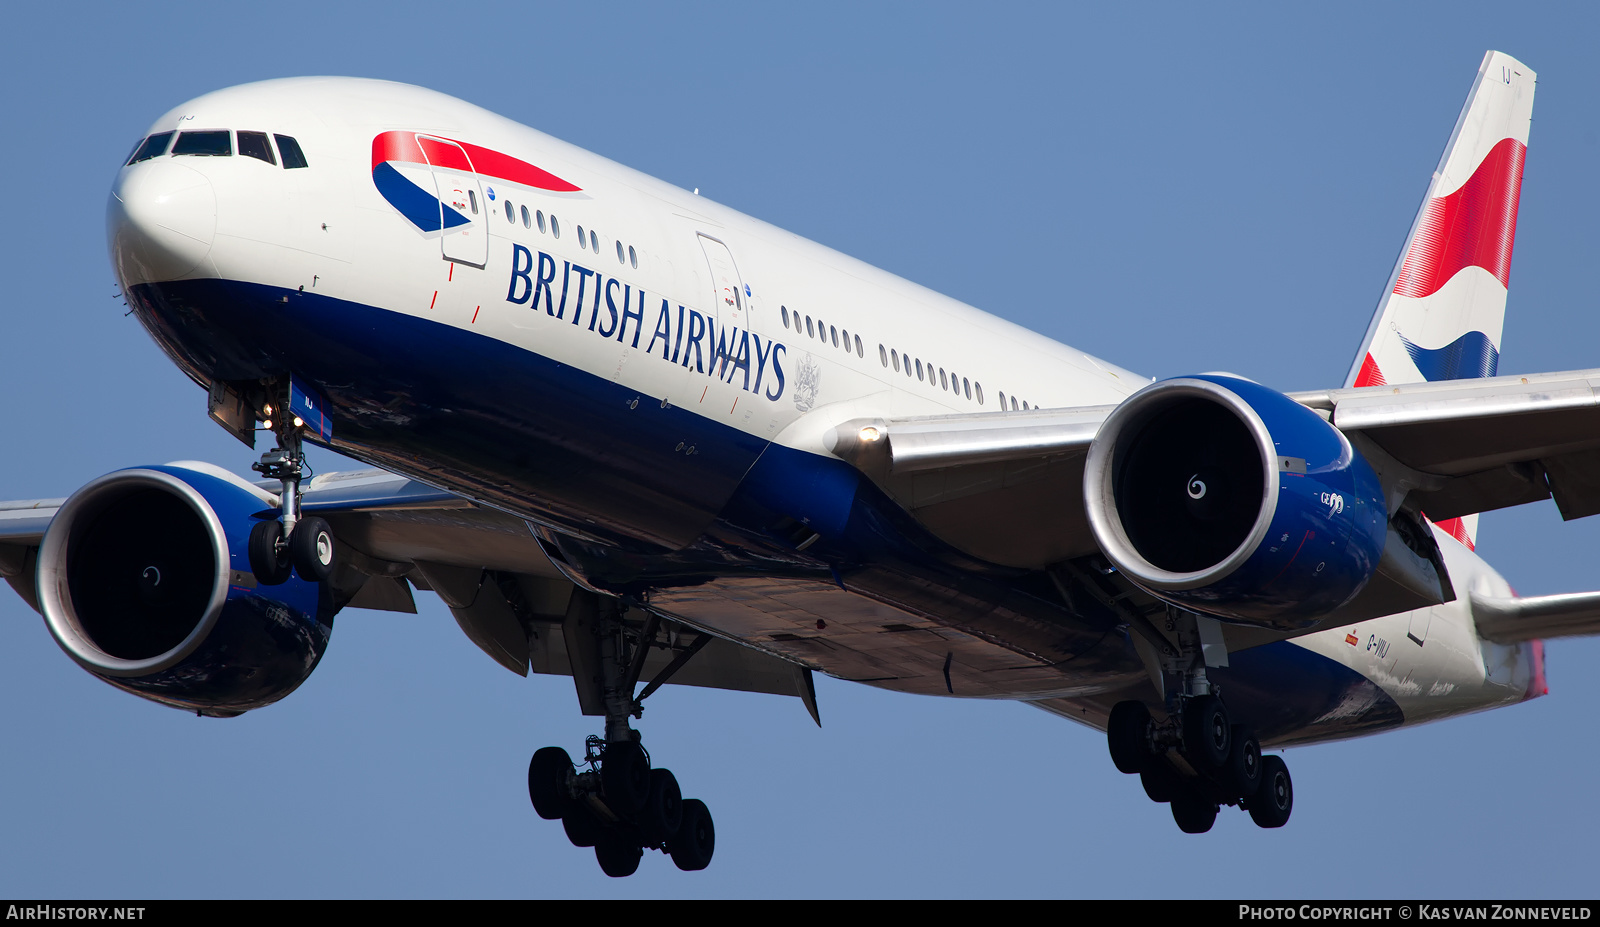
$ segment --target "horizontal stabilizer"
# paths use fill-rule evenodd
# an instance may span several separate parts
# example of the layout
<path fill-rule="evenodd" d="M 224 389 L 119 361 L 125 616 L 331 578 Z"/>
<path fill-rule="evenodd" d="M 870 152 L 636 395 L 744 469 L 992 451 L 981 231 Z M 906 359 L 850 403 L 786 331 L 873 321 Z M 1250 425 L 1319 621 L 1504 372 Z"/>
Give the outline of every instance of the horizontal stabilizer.
<path fill-rule="evenodd" d="M 1481 638 L 1500 643 L 1512 643 L 1539 639 L 1593 635 L 1600 634 L 1600 591 L 1542 596 L 1511 598 L 1486 597 L 1473 594 L 1471 598 L 1472 612 Z"/>

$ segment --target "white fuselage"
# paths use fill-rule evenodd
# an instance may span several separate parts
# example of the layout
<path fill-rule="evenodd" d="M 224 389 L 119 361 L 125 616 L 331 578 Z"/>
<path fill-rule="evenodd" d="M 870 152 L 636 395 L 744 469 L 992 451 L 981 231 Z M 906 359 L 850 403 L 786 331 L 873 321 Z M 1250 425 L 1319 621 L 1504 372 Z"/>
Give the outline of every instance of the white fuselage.
<path fill-rule="evenodd" d="M 213 128 L 278 133 L 296 138 L 310 166 L 294 171 L 248 157 L 159 157 L 123 168 L 112 199 L 112 255 L 124 288 L 186 280 L 237 281 L 346 301 L 483 336 L 617 386 L 642 403 L 676 407 L 738 434 L 823 456 L 827 432 L 835 423 L 866 416 L 899 417 L 1116 404 L 1149 380 L 812 242 L 453 98 L 406 85 L 339 78 L 308 78 L 247 85 L 203 96 L 160 117 L 148 132 Z M 1539 644 L 1497 645 L 1479 640 L 1469 610 L 1468 589 L 1507 595 L 1507 584 L 1470 550 L 1440 538 L 1458 596 L 1453 603 L 1299 637 L 1293 643 L 1373 681 L 1413 723 L 1523 700 L 1543 692 Z M 455 175 L 425 160 L 392 163 L 396 176 L 422 190 L 432 181 L 444 202 L 463 192 L 462 225 L 430 230 L 411 221 L 375 187 L 374 138 L 385 132 L 419 133 L 510 155 L 579 189 L 553 190 L 486 173 Z M 982 694 L 1034 699 L 1072 697 L 1020 674 L 1015 689 Z M 424 458 L 406 474 L 446 484 Z M 943 692 L 945 685 L 920 682 L 888 687 Z M 629 434 L 607 436 L 626 454 Z M 718 358 L 715 333 L 731 338 Z M 389 457 L 375 462 L 405 470 Z"/>

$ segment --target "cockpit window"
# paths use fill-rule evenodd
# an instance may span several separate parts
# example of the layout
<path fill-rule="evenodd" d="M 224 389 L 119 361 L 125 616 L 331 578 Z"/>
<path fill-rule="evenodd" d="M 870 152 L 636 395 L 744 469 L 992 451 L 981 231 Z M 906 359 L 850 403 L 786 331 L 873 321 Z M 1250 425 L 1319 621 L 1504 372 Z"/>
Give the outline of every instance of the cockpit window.
<path fill-rule="evenodd" d="M 164 154 L 175 132 L 165 132 L 151 135 L 140 144 L 130 158 L 126 164 L 131 164 L 158 157 Z"/>
<path fill-rule="evenodd" d="M 241 130 L 237 132 L 238 150 L 239 155 L 258 159 L 275 166 L 277 163 L 265 132 Z"/>
<path fill-rule="evenodd" d="M 173 156 L 187 155 L 200 156 L 232 156 L 231 133 L 227 130 L 206 130 L 181 133 L 172 151 Z"/>
<path fill-rule="evenodd" d="M 284 169 L 306 168 L 308 163 L 297 141 L 292 137 L 274 134 L 282 160 Z"/>

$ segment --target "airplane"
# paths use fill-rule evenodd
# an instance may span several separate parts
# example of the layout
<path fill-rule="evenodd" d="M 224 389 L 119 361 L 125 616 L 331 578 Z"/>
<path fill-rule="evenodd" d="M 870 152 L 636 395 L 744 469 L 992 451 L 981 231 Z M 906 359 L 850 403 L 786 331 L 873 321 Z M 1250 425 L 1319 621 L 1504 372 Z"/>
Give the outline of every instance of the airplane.
<path fill-rule="evenodd" d="M 414 590 L 438 593 L 471 641 L 509 672 L 571 675 L 582 713 L 606 719 L 577 762 L 559 746 L 535 751 L 527 775 L 532 806 L 615 877 L 633 873 L 649 848 L 689 871 L 709 865 L 716 844 L 711 812 L 652 761 L 632 723 L 661 684 L 792 694 L 817 718 L 813 673 L 934 696 L 1016 699 L 1105 732 L 1111 759 L 1192 834 L 1209 830 L 1222 806 L 1242 807 L 1261 827 L 1283 827 L 1294 805 L 1287 764 L 1261 749 L 1338 740 L 1544 695 L 1543 638 L 1600 631 L 1597 593 L 1521 598 L 1473 550 L 1477 513 L 1552 497 L 1566 519 L 1600 512 L 1588 469 L 1598 446 L 1591 371 L 1498 377 L 1498 354 L 1535 75 L 1512 57 L 1487 54 L 1344 385 L 1289 396 L 1228 373 L 1152 381 L 458 100 L 405 85 L 334 77 L 271 81 L 210 93 L 162 115 L 134 147 L 114 184 L 107 221 L 113 267 L 135 317 L 206 395 L 208 415 L 247 446 L 272 436 L 252 481 L 210 464 L 183 462 L 115 470 L 63 499 L 0 503 L 0 574 L 39 612 L 66 655 L 111 686 L 209 717 L 231 717 L 285 698 L 315 670 L 342 607 L 414 610 Z M 379 469 L 309 475 L 306 443 L 331 448 Z"/>

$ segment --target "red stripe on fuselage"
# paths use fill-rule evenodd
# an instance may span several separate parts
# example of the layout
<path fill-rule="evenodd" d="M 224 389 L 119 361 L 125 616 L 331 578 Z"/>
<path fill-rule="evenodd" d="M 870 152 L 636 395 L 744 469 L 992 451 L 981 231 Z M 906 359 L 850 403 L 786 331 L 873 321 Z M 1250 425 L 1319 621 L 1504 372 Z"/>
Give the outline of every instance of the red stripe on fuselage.
<path fill-rule="evenodd" d="M 441 141 L 409 131 L 388 131 L 375 136 L 372 146 L 372 167 L 389 160 L 434 165 L 468 172 L 475 171 L 481 175 L 554 192 L 578 192 L 581 188 L 551 173 L 526 162 L 494 150 L 440 136 Z"/>
<path fill-rule="evenodd" d="M 1504 285 L 1508 285 L 1526 146 L 1514 138 L 1505 138 L 1494 146 L 1465 184 L 1448 196 L 1433 198 L 1427 204 L 1393 290 L 1398 295 L 1420 298 L 1432 294 L 1467 266 L 1479 266 L 1491 273 Z"/>

